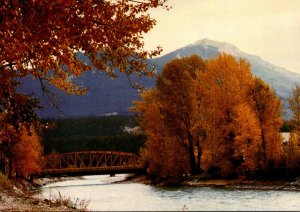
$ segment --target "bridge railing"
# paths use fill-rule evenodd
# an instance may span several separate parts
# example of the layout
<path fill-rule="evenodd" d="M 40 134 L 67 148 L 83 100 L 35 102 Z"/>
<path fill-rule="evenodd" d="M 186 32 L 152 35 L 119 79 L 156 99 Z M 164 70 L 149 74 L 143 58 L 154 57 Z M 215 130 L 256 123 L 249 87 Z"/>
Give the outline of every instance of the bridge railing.
<path fill-rule="evenodd" d="M 122 167 L 140 166 L 139 160 L 139 158 L 136 154 L 130 153 L 110 151 L 85 151 L 83 152 L 78 152 L 58 154 L 52 154 L 45 156 L 45 170 L 62 169 L 84 169 L 89 168 Z"/>

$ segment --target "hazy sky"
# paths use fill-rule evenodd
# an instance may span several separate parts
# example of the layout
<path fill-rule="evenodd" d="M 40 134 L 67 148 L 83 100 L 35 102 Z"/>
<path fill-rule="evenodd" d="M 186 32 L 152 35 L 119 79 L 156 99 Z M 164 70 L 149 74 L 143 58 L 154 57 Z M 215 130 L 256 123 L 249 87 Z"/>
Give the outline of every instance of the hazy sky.
<path fill-rule="evenodd" d="M 148 50 L 160 44 L 164 50 L 162 54 L 164 54 L 192 43 L 204 38 L 208 38 L 216 41 L 227 42 L 236 46 L 241 50 L 248 53 L 260 56 L 264 59 L 276 65 L 283 67 L 300 74 L 300 0 L 168 0 L 173 9 L 169 11 L 163 10 L 155 10 L 150 14 L 157 20 L 157 24 L 153 30 L 145 36 L 145 45 Z"/>

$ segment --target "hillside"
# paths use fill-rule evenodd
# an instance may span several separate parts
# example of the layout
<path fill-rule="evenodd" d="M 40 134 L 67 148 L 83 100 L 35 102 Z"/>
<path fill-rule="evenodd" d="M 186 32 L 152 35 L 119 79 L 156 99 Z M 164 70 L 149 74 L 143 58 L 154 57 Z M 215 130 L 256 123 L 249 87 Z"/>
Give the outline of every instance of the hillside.
<path fill-rule="evenodd" d="M 40 90 L 39 82 L 28 77 L 22 80 L 23 84 L 21 89 L 25 94 L 33 93 L 41 99 L 45 109 L 38 112 L 39 116 L 43 118 L 58 118 L 81 117 L 92 117 L 110 114 L 117 114 L 126 115 L 130 114 L 129 107 L 132 106 L 132 101 L 139 98 L 138 94 L 138 90 L 131 87 L 128 79 L 123 75 L 113 80 L 106 75 L 96 70 L 84 74 L 77 80 L 80 85 L 90 88 L 87 94 L 83 96 L 69 95 L 50 86 L 52 92 L 56 94 L 54 101 L 50 101 Z M 155 65 L 157 69 L 157 73 L 160 73 L 164 64 L 174 58 L 187 56 L 192 54 L 196 54 L 206 59 L 217 56 L 221 52 L 229 53 L 238 58 L 245 58 L 251 65 L 252 70 L 254 74 L 269 83 L 284 102 L 286 107 L 288 98 L 291 92 L 292 85 L 300 81 L 300 75 L 274 65 L 257 56 L 243 52 L 233 45 L 226 43 L 218 42 L 207 39 L 203 39 L 192 44 L 176 50 L 158 58 L 149 61 L 149 65 Z M 134 80 L 145 85 L 145 87 L 150 87 L 154 86 L 154 79 L 133 77 Z M 82 55 L 78 55 L 81 59 L 85 59 Z"/>

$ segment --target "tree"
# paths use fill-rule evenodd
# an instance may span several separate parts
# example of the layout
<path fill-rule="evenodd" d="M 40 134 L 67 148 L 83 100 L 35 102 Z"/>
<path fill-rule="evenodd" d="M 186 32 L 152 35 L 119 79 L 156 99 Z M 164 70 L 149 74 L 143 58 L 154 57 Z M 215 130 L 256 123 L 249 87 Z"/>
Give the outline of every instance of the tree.
<path fill-rule="evenodd" d="M 139 118 L 139 123 L 142 128 L 147 136 L 147 140 L 144 147 L 142 151 L 141 150 L 144 165 L 148 173 L 152 179 L 165 179 L 176 181 L 181 178 L 183 173 L 189 173 L 190 169 L 187 155 L 185 154 L 185 150 L 183 146 L 181 146 L 176 137 L 169 135 L 167 130 L 167 126 L 164 119 L 162 111 L 162 103 L 159 97 L 159 93 L 157 89 L 145 90 L 141 95 L 143 101 L 136 101 L 133 111 L 140 113 Z"/>
<path fill-rule="evenodd" d="M 292 95 L 288 100 L 292 113 L 292 117 L 291 121 L 293 126 L 293 132 L 295 137 L 296 134 L 296 139 L 298 147 L 299 149 L 300 147 L 300 86 L 298 85 L 297 85 L 293 87 L 292 91 Z"/>
<path fill-rule="evenodd" d="M 76 84 L 74 79 L 83 73 L 94 68 L 107 74 L 112 77 L 116 77 L 116 70 L 128 76 L 132 74 L 152 76 L 154 70 L 148 70 L 146 60 L 161 53 L 160 47 L 153 51 L 144 51 L 143 35 L 149 31 L 157 22 L 149 16 L 148 11 L 153 8 L 163 7 L 168 8 L 165 4 L 166 0 L 147 0 L 143 1 L 125 0 L 93 0 L 89 1 L 73 0 L 59 0 L 55 1 L 41 0 L 2 0 L 0 4 L 0 77 L 1 81 L 0 100 L 1 125 L 0 154 L 5 154 L 9 157 L 12 148 L 20 139 L 22 125 L 30 126 L 32 121 L 36 116 L 34 112 L 35 108 L 39 107 L 37 101 L 29 96 L 16 92 L 19 78 L 31 75 L 40 81 L 43 92 L 47 92 L 47 82 L 71 94 L 84 94 L 86 89 Z M 86 58 L 88 62 L 83 62 L 82 57 Z"/>
<path fill-rule="evenodd" d="M 235 131 L 235 136 L 233 144 L 234 151 L 233 153 L 233 157 L 241 161 L 238 167 L 238 176 L 246 176 L 247 174 L 258 170 L 259 166 L 261 163 L 261 158 L 258 157 L 260 152 L 260 148 L 259 148 L 261 140 L 258 120 L 255 114 L 251 108 L 248 104 L 244 103 L 239 105 L 235 108 L 235 115 L 233 123 L 236 126 Z"/>
<path fill-rule="evenodd" d="M 272 90 L 265 82 L 258 78 L 255 78 L 254 83 L 248 90 L 249 102 L 250 105 L 254 111 L 258 119 L 258 126 L 260 130 L 261 142 L 261 155 L 263 163 L 263 167 L 261 168 L 266 168 L 268 166 L 273 166 L 273 164 L 279 161 L 280 154 L 281 150 L 281 143 L 280 128 L 282 124 L 281 112 L 281 108 L 282 104 L 280 100 Z"/>
<path fill-rule="evenodd" d="M 34 110 L 37 108 L 40 108 L 38 100 L 29 96 L 18 93 L 16 90 L 19 83 L 15 79 L 15 74 L 10 72 L 7 70 L 3 70 L 0 75 L 0 100 L 1 98 L 0 107 L 0 158 L 4 159 L 0 164 L 1 169 L 4 173 L 6 169 L 9 176 L 11 178 L 12 170 L 12 149 L 20 140 L 22 132 L 25 128 L 30 134 L 30 126 L 35 122 L 37 118 Z M 8 159 L 8 167 L 6 167 L 5 159 Z"/>
<path fill-rule="evenodd" d="M 32 174 L 38 173 L 41 169 L 43 164 L 42 158 L 42 154 L 43 152 L 42 147 L 39 141 L 39 138 L 32 126 L 30 130 L 31 134 L 29 135 L 26 129 L 24 129 L 23 128 L 20 142 L 16 144 L 13 148 L 12 152 L 13 156 L 12 158 L 13 168 L 17 176 L 21 176 L 22 177 L 27 178 Z"/>
<path fill-rule="evenodd" d="M 156 84 L 157 84 L 157 89 L 161 96 L 162 112 L 168 134 L 175 136 L 183 146 L 185 146 L 189 156 L 191 171 L 192 174 L 198 173 L 195 154 L 196 140 L 198 132 L 195 132 L 194 127 L 197 121 L 196 119 L 196 114 L 194 88 L 194 80 L 196 77 L 196 73 L 204 68 L 204 62 L 199 56 L 194 55 L 192 56 L 180 59 L 175 59 L 165 65 L 161 75 L 158 76 Z"/>
<path fill-rule="evenodd" d="M 148 71 L 146 65 L 146 58 L 155 56 L 160 53 L 161 47 L 149 52 L 143 49 L 144 43 L 142 42 L 143 34 L 148 32 L 156 23 L 147 13 L 150 9 L 164 6 L 166 0 L 150 0 L 142 1 L 120 0 L 113 1 L 105 0 L 82 1 L 78 0 L 59 0 L 55 1 L 37 0 L 2 0 L 0 4 L 0 47 L 1 51 L 0 60 L 0 70 L 7 69 L 16 73 L 21 77 L 30 74 L 41 80 L 46 80 L 57 87 L 71 93 L 81 93 L 86 90 L 73 83 L 72 78 L 77 77 L 85 71 L 95 68 L 106 73 L 111 77 L 115 77 L 115 69 L 129 76 L 131 73 L 152 75 L 152 70 Z M 77 52 L 81 52 L 89 59 L 89 63 L 85 63 L 78 57 Z"/>
<path fill-rule="evenodd" d="M 145 152 L 150 161 L 156 169 L 152 173 L 159 173 L 165 171 L 172 172 L 172 168 L 178 168 L 178 162 L 173 164 L 170 160 L 176 152 L 178 158 L 188 158 L 190 173 L 194 174 L 201 169 L 209 173 L 225 176 L 238 176 L 243 177 L 261 170 L 270 168 L 278 162 L 281 154 L 281 137 L 279 131 L 281 124 L 281 103 L 279 99 L 266 83 L 252 75 L 249 64 L 244 60 L 237 61 L 232 55 L 221 54 L 215 59 L 211 59 L 205 62 L 201 58 L 194 56 L 172 60 L 164 66 L 162 73 L 158 76 L 155 89 L 142 94 L 142 102 L 136 102 L 135 111 L 140 113 L 141 124 L 147 137 Z"/>
<path fill-rule="evenodd" d="M 249 130 L 251 135 L 252 128 L 246 124 L 248 123 L 243 123 L 242 114 L 251 116 L 251 112 L 246 105 L 246 93 L 247 89 L 251 83 L 252 77 L 250 70 L 249 64 L 243 60 L 237 61 L 233 56 L 225 54 L 221 54 L 215 59 L 211 59 L 207 62 L 205 72 L 198 72 L 196 90 L 201 90 L 200 94 L 203 104 L 206 108 L 200 108 L 199 113 L 203 118 L 204 128 L 206 132 L 206 140 L 203 148 L 204 150 L 202 160 L 202 164 L 205 171 L 218 169 L 222 175 L 233 175 L 238 168 L 245 165 L 249 159 L 245 157 L 245 145 L 243 145 L 246 141 L 244 136 L 245 130 Z M 244 130 L 239 128 L 244 125 Z M 240 111 L 245 109 L 247 113 Z"/>
<path fill-rule="evenodd" d="M 194 56 L 174 60 L 166 64 L 162 72 L 157 79 L 157 87 L 153 90 L 144 92 L 141 96 L 144 101 L 136 102 L 135 111 L 140 113 L 141 124 L 147 136 L 146 147 L 146 152 L 149 156 L 150 168 L 150 173 L 155 173 L 161 176 L 173 176 L 180 177 L 186 173 L 196 173 L 200 170 L 197 170 L 195 153 L 197 133 L 194 127 L 196 120 L 195 109 L 194 105 L 195 97 L 193 90 L 194 89 L 193 82 L 197 72 L 204 68 L 204 63 L 200 57 Z M 150 167 L 155 167 L 155 169 Z"/>
<path fill-rule="evenodd" d="M 285 162 L 285 167 L 286 167 L 288 171 L 292 171 L 292 172 L 296 171 L 297 172 L 299 170 L 300 166 L 300 153 L 298 143 L 298 136 L 296 133 L 292 132 L 290 132 L 290 136 L 288 142 L 283 145 L 283 150 Z"/>

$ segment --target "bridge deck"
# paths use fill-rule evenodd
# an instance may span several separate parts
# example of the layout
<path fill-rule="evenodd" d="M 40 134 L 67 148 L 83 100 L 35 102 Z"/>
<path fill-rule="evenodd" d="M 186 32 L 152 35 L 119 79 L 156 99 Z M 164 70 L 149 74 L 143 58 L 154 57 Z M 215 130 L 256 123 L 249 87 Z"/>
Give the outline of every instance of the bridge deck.
<path fill-rule="evenodd" d="M 140 172 L 143 170 L 139 162 L 139 158 L 136 154 L 130 153 L 121 152 L 103 151 L 88 151 L 84 152 L 77 152 L 58 154 L 53 154 L 45 156 L 45 167 L 43 171 L 39 174 L 40 177 L 49 176 L 60 176 L 65 175 L 69 176 L 107 174 L 129 173 L 133 173 Z"/>

